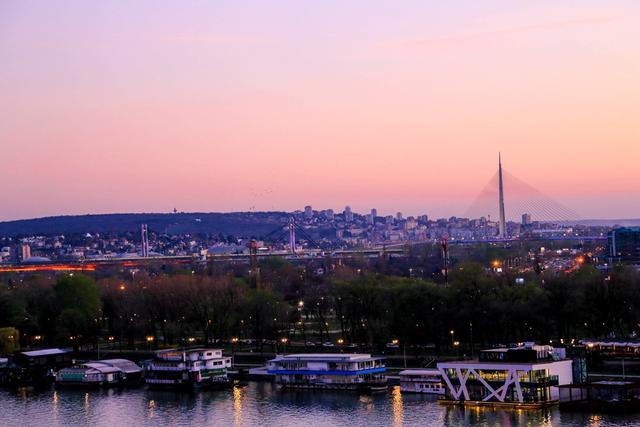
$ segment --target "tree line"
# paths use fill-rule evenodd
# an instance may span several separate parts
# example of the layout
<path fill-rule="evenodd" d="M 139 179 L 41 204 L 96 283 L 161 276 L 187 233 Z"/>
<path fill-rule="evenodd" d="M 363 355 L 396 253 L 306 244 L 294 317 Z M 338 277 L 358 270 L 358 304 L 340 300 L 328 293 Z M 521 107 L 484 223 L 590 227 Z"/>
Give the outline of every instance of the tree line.
<path fill-rule="evenodd" d="M 256 284 L 244 268 L 158 273 L 139 271 L 134 275 L 116 274 L 95 278 L 76 274 L 50 277 L 36 275 L 19 280 L 5 280 L 0 285 L 0 327 L 18 328 L 21 347 L 63 346 L 90 347 L 99 343 L 132 348 L 149 343 L 155 347 L 194 343 L 209 344 L 249 339 L 258 347 L 271 340 L 358 343 L 376 350 L 395 340 L 409 347 L 434 345 L 438 348 L 475 345 L 486 346 L 528 341 L 569 343 L 573 339 L 634 337 L 640 327 L 640 273 L 632 268 L 621 267 L 604 274 L 589 264 L 570 272 L 535 274 L 496 273 L 478 263 L 462 263 L 452 268 L 448 286 L 425 279 L 382 274 L 359 266 L 338 266 L 321 274 L 313 274 L 309 269 L 279 259 L 260 263 L 260 281 Z"/>

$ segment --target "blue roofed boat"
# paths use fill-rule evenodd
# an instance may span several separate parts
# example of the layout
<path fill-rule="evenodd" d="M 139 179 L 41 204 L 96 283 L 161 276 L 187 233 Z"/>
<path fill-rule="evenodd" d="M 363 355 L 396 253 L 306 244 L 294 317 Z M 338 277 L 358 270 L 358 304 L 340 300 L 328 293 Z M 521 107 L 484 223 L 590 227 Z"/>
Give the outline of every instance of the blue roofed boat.
<path fill-rule="evenodd" d="M 286 355 L 279 355 L 267 363 L 267 372 L 275 376 L 276 383 L 283 388 L 327 389 L 334 390 L 356 391 L 373 393 L 378 392 L 383 392 L 387 390 L 385 358 L 366 354 L 290 354 Z"/>

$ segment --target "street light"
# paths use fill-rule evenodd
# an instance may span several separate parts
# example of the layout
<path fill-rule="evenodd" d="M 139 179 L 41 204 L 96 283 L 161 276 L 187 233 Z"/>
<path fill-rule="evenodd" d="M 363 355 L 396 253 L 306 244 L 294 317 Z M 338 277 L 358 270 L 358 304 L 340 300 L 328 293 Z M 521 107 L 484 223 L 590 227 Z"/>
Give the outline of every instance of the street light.
<path fill-rule="evenodd" d="M 239 340 L 239 338 L 237 337 L 233 337 L 231 338 L 232 356 L 232 362 L 235 367 L 235 347 Z"/>

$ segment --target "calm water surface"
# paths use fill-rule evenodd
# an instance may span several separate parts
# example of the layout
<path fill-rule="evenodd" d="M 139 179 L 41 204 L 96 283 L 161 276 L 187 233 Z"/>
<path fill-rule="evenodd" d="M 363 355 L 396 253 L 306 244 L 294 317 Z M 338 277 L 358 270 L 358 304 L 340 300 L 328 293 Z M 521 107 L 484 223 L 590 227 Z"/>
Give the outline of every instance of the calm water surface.
<path fill-rule="evenodd" d="M 271 383 L 250 383 L 249 385 L 231 390 L 190 393 L 139 389 L 129 390 L 50 390 L 27 393 L 0 391 L 0 425 L 5 426 L 164 426 L 255 426 L 431 426 L 592 426 L 596 427 L 617 426 L 640 426 L 640 417 L 560 412 L 557 408 L 537 411 L 471 410 L 441 406 L 430 396 L 400 394 L 397 387 L 385 395 L 367 396 L 345 393 L 302 391 L 279 391 Z"/>

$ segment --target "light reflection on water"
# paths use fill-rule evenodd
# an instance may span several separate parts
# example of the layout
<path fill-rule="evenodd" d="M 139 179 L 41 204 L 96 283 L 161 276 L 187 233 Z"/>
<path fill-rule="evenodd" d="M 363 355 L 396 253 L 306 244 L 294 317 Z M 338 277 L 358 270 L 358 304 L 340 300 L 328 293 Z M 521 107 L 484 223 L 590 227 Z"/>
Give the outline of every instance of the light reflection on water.
<path fill-rule="evenodd" d="M 580 426 L 601 427 L 638 425 L 634 415 L 603 415 L 561 412 L 556 408 L 534 411 L 514 411 L 477 408 L 463 409 L 439 405 L 433 396 L 401 394 L 397 386 L 385 395 L 369 396 L 338 392 L 280 391 L 270 383 L 251 383 L 247 386 L 230 390 L 192 392 L 147 390 L 143 388 L 130 390 L 48 390 L 31 393 L 0 391 L 0 426 L 66 426 L 85 425 L 108 426 L 143 426 L 152 425 L 175 426 L 217 425 L 222 426 L 344 426 L 472 426 L 562 426 L 575 427 Z"/>
<path fill-rule="evenodd" d="M 399 387 L 394 387 L 392 391 L 392 407 L 393 415 L 394 427 L 401 427 L 403 424 L 403 408 L 402 395 Z"/>

